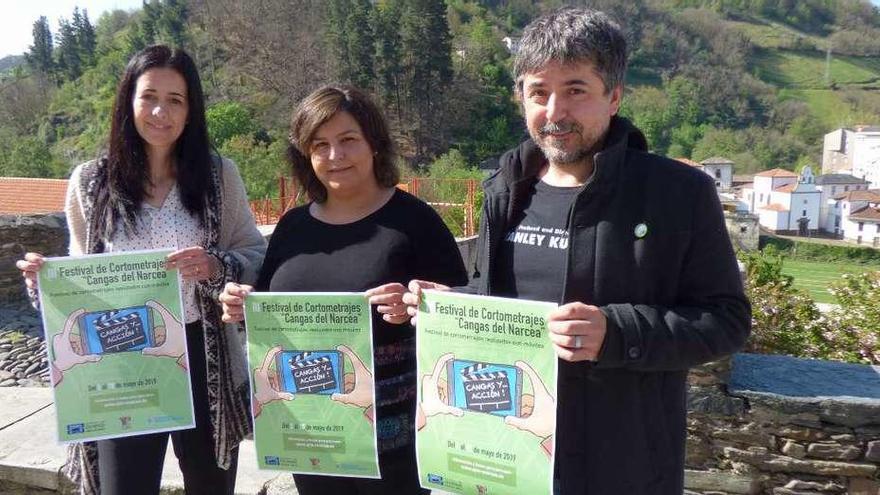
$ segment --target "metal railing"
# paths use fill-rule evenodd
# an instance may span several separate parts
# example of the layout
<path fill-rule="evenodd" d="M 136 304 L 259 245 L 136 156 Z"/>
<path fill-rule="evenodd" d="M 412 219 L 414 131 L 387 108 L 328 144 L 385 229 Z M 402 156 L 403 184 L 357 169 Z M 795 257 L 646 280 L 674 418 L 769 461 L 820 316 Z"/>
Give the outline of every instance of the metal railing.
<path fill-rule="evenodd" d="M 477 226 L 477 200 L 478 184 L 476 179 L 438 179 L 413 177 L 405 179 L 397 186 L 424 201 L 436 210 L 455 236 L 468 237 L 476 234 Z M 289 210 L 307 201 L 306 195 L 292 178 L 279 176 L 278 182 L 279 197 L 255 200 L 248 202 L 258 225 L 273 225 Z"/>

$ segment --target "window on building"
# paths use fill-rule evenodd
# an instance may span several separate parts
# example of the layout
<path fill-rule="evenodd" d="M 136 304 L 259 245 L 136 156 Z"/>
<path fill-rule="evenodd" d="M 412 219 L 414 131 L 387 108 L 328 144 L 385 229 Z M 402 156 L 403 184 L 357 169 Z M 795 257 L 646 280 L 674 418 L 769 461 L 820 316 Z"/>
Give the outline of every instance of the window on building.
<path fill-rule="evenodd" d="M 807 210 L 802 210 L 802 217 L 806 217 L 807 215 Z"/>
<path fill-rule="evenodd" d="M 808 204 L 808 200 L 806 199 L 804 199 L 803 203 L 804 205 Z"/>
<path fill-rule="evenodd" d="M 862 237 L 860 234 L 857 238 L 857 244 L 861 244 L 862 242 Z"/>
<path fill-rule="evenodd" d="M 763 196 L 764 196 L 762 192 L 759 196 L 759 203 L 763 202 Z"/>
<path fill-rule="evenodd" d="M 844 191 L 847 192 L 849 191 L 849 186 L 844 186 Z"/>
<path fill-rule="evenodd" d="M 745 226 L 741 226 L 740 229 L 740 233 L 743 234 L 747 232 L 747 227 Z"/>
<path fill-rule="evenodd" d="M 840 216 L 835 216 L 834 227 L 839 227 L 840 225 Z"/>
<path fill-rule="evenodd" d="M 715 178 L 720 179 L 722 175 L 721 172 L 721 170 L 717 169 L 715 171 Z"/>
<path fill-rule="evenodd" d="M 858 225 L 858 231 L 861 232 L 863 231 L 864 223 L 865 222 L 859 222 Z"/>
<path fill-rule="evenodd" d="M 832 186 L 831 189 L 831 193 L 832 195 L 836 193 L 836 186 Z"/>

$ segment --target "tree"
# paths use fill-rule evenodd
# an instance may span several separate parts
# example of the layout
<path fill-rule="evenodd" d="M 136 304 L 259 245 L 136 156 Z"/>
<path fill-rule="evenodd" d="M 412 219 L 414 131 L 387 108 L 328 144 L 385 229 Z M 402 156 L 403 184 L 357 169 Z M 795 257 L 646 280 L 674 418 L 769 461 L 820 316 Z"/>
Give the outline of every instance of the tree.
<path fill-rule="evenodd" d="M 60 71 L 67 80 L 74 80 L 82 74 L 82 62 L 80 56 L 80 52 L 76 29 L 72 24 L 63 17 L 59 19 L 59 35 L 57 52 L 58 56 L 57 64 Z"/>
<path fill-rule="evenodd" d="M 53 40 L 51 31 L 46 16 L 41 16 L 33 25 L 33 45 L 29 46 L 29 50 L 25 55 L 26 61 L 29 66 L 35 72 L 42 73 L 45 77 L 50 77 L 54 74 L 55 68 L 55 62 L 53 56 Z"/>
<path fill-rule="evenodd" d="M 380 96 L 387 105 L 393 103 L 398 121 L 402 119 L 401 110 L 400 80 L 402 75 L 402 68 L 400 58 L 400 28 L 399 19 L 400 11 L 398 2 L 389 2 L 375 6 L 371 13 L 371 24 L 374 36 L 375 51 L 374 60 L 377 82 L 377 88 Z"/>
<path fill-rule="evenodd" d="M 369 21 L 372 8 L 369 0 L 352 0 L 346 22 L 346 33 L 347 53 L 349 60 L 347 65 L 350 71 L 347 79 L 356 86 L 368 90 L 372 88 L 375 80 L 375 74 L 373 68 L 374 39 L 371 25 Z"/>
<path fill-rule="evenodd" d="M 236 163 L 240 171 L 249 198 L 253 200 L 278 197 L 278 177 L 287 173 L 287 167 L 285 158 L 286 150 L 286 139 L 275 139 L 269 144 L 258 142 L 251 136 L 243 135 L 233 136 L 219 148 L 220 153 Z"/>
<path fill-rule="evenodd" d="M 222 146 L 230 139 L 236 136 L 246 136 L 251 139 L 254 133 L 257 129 L 257 125 L 253 120 L 248 109 L 243 105 L 237 102 L 228 101 L 215 104 L 207 109 L 206 114 L 206 118 L 210 137 L 213 144 L 218 148 Z"/>
<path fill-rule="evenodd" d="M 94 65 L 95 61 L 96 39 L 96 32 L 89 19 L 87 11 L 83 10 L 81 14 L 79 9 L 75 7 L 72 19 L 72 23 L 75 33 L 81 62 L 83 66 L 90 67 Z"/>
<path fill-rule="evenodd" d="M 185 2 L 182 0 L 165 0 L 164 3 L 156 4 L 157 14 L 155 18 L 158 40 L 175 47 L 185 47 L 187 39 L 186 31 L 188 12 Z"/>
<path fill-rule="evenodd" d="M 348 17 L 347 12 L 351 10 L 351 0 L 329 0 L 327 4 L 326 18 L 324 26 L 324 39 L 327 45 L 328 52 L 335 64 L 335 76 L 342 80 L 350 80 L 350 75 L 353 69 L 349 66 L 351 59 L 348 52 L 349 46 L 347 39 L 346 25 Z"/>
<path fill-rule="evenodd" d="M 438 124 L 438 116 L 442 114 L 443 95 L 453 76 L 451 53 L 451 37 L 447 23 L 445 2 L 439 2 L 431 0 L 407 0 L 401 18 L 401 53 L 403 62 L 406 103 L 414 122 L 410 129 L 414 142 L 417 156 L 424 156 L 435 148 L 446 139 L 444 126 Z"/>

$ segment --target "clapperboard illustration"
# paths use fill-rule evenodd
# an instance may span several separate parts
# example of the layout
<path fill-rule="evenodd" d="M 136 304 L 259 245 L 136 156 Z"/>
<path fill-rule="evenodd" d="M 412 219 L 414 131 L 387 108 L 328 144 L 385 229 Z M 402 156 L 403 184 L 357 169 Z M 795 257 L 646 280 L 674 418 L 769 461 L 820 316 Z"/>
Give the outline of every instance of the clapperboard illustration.
<path fill-rule="evenodd" d="M 86 313 L 80 317 L 80 334 L 84 352 L 88 354 L 98 354 L 137 351 L 154 346 L 153 323 L 150 309 L 145 306 L 134 307 Z"/>
<path fill-rule="evenodd" d="M 284 391 L 292 393 L 329 395 L 335 393 L 342 393 L 343 360 L 340 351 L 282 351 L 277 357 L 276 365 L 279 376 L 279 383 Z"/>
<path fill-rule="evenodd" d="M 453 406 L 472 411 L 502 416 L 514 415 L 519 417 L 521 408 L 522 380 L 522 371 L 513 366 L 461 360 L 452 360 L 447 365 L 447 372 L 450 402 Z"/>

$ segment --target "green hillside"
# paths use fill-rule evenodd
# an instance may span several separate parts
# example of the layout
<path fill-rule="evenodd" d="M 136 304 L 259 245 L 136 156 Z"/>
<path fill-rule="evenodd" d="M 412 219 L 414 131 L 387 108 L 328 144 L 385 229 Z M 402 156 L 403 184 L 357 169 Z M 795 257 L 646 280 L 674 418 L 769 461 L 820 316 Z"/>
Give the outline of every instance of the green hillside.
<path fill-rule="evenodd" d="M 243 170 L 249 192 L 260 197 L 273 194 L 282 160 L 291 108 L 313 88 L 329 82 L 346 82 L 369 90 L 388 114 L 398 149 L 415 173 L 430 174 L 438 162 L 465 168 L 497 155 L 521 139 L 524 131 L 510 75 L 512 56 L 502 41 L 507 36 L 518 37 L 528 21 L 565 3 L 558 0 L 385 0 L 373 2 L 350 0 L 265 0 L 245 9 L 235 0 L 214 0 L 217 9 L 195 0 L 151 0 L 139 11 L 106 13 L 94 22 L 75 9 L 63 35 L 44 19 L 34 23 L 35 38 L 27 64 L 0 82 L 0 175 L 63 176 L 77 163 L 95 156 L 105 144 L 114 89 L 126 60 L 141 47 L 158 42 L 181 45 L 194 55 L 204 80 L 211 136 L 220 153 L 235 158 Z M 626 95 L 621 111 L 644 131 L 652 151 L 696 160 L 723 155 L 736 162 L 736 174 L 779 167 L 791 169 L 820 163 L 822 135 L 839 127 L 880 121 L 880 12 L 865 0 L 632 0 L 590 0 L 589 4 L 617 18 L 631 43 Z"/>

